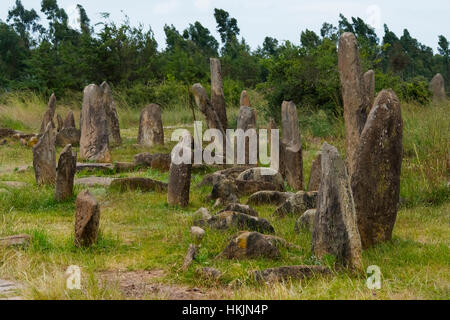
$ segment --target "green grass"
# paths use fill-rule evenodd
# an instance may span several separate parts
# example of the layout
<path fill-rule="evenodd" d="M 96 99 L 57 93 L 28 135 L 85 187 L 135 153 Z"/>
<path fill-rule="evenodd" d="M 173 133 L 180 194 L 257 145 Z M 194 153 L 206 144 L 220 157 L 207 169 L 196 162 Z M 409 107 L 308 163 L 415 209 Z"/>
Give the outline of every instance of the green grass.
<path fill-rule="evenodd" d="M 382 290 L 372 291 L 366 287 L 366 275 L 335 268 L 331 261 L 318 261 L 311 252 L 311 234 L 304 232 L 298 235 L 294 233 L 295 217 L 279 219 L 272 216 L 274 206 L 261 206 L 254 208 L 273 224 L 277 235 L 299 246 L 294 249 L 281 249 L 282 257 L 277 262 L 260 259 L 239 261 L 216 259 L 236 230 L 220 231 L 207 229 L 197 260 L 185 273 L 180 269 L 190 241 L 189 229 L 195 219 L 194 212 L 201 207 L 211 208 L 214 203 L 204 201 L 211 188 L 196 188 L 204 173 L 194 172 L 191 186 L 191 200 L 188 208 L 169 207 L 165 194 L 134 192 L 121 193 L 97 188 L 90 189 L 101 205 L 100 235 L 97 244 L 87 250 L 74 247 L 74 198 L 63 203 L 54 202 L 52 188 L 35 186 L 33 169 L 19 174 L 14 168 L 32 163 L 31 149 L 13 140 L 0 148 L 0 181 L 22 181 L 29 185 L 23 189 L 14 189 L 0 186 L 0 236 L 27 233 L 33 237 L 29 248 L 0 249 L 0 278 L 19 281 L 26 286 L 20 293 L 25 299 L 120 299 L 129 298 L 117 284 L 101 281 L 103 271 L 122 270 L 126 271 L 161 270 L 162 274 L 151 281 L 170 286 L 201 287 L 213 297 L 229 299 L 450 299 L 450 246 L 449 155 L 449 104 L 426 107 L 403 105 L 405 151 L 402 176 L 401 195 L 404 199 L 395 227 L 393 241 L 363 252 L 363 266 L 379 265 L 383 275 Z M 311 162 L 325 140 L 337 147 L 343 155 L 344 147 L 342 122 L 325 120 L 322 113 L 311 118 L 322 123 L 303 119 L 304 171 L 307 184 Z M 263 285 L 254 283 L 249 271 L 278 266 L 298 264 L 327 264 L 334 270 L 332 275 L 281 284 Z M 170 152 L 173 143 L 150 150 L 136 145 L 137 127 L 140 112 L 130 109 L 126 112 L 119 107 L 124 145 L 112 150 L 113 161 L 131 161 L 134 155 L 141 152 Z M 10 100 L 0 107 L 0 117 L 7 115 L 20 127 L 36 130 L 40 124 L 40 112 L 45 109 L 45 102 L 32 97 L 27 102 L 37 103 L 36 111 L 26 112 L 31 107 L 25 102 Z M 192 122 L 192 111 L 175 106 L 174 110 L 164 110 L 163 119 L 165 126 L 175 126 Z M 82 270 L 82 290 L 68 291 L 65 287 L 65 271 L 69 265 L 79 265 Z M 197 278 L 194 271 L 199 266 L 215 267 L 224 273 L 218 281 L 206 282 Z M 155 170 L 144 170 L 130 173 L 107 173 L 114 176 L 144 176 L 167 182 L 169 174 Z M 236 108 L 228 111 L 231 124 L 238 113 Z M 72 105 L 60 105 L 56 111 L 64 114 Z M 146 298 L 161 299 L 161 295 L 147 293 Z M 172 129 L 165 129 L 166 141 L 170 139 Z M 266 125 L 261 117 L 257 118 L 261 128 Z M 80 172 L 77 178 L 94 173 Z M 75 187 L 75 195 L 83 189 Z M 196 119 L 204 118 L 198 113 Z"/>

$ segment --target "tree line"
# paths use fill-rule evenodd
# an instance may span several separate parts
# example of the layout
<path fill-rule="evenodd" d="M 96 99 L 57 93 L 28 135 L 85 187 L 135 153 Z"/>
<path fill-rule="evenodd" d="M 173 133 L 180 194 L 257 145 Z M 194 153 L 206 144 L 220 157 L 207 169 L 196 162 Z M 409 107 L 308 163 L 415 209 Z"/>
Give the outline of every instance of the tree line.
<path fill-rule="evenodd" d="M 130 102 L 137 104 L 152 98 L 159 92 L 170 94 L 160 86 L 168 83 L 187 86 L 197 82 L 209 83 L 209 57 L 217 57 L 221 59 L 226 92 L 235 103 L 242 88 L 254 88 L 264 93 L 270 108 L 279 108 L 283 100 L 292 100 L 299 105 L 338 111 L 342 104 L 337 66 L 337 44 L 340 33 L 348 31 L 354 33 L 358 39 L 364 70 L 375 69 L 377 89 L 392 87 L 404 99 L 425 103 L 429 102 L 428 81 L 438 72 L 444 76 L 447 84 L 450 79 L 450 53 L 448 40 L 442 35 L 438 38 L 439 52 L 434 54 L 432 49 L 422 44 L 405 29 L 400 38 L 385 25 L 383 38 L 379 39 L 373 28 L 360 18 L 348 19 L 341 15 L 337 26 L 324 22 L 319 34 L 307 29 L 301 32 L 298 44 L 269 37 L 253 51 L 240 33 L 238 21 L 223 9 L 215 9 L 214 14 L 220 39 L 215 39 L 211 32 L 198 21 L 191 24 L 181 31 L 170 25 L 165 25 L 166 47 L 158 51 L 158 44 L 150 27 L 132 26 L 126 15 L 120 25 L 110 20 L 108 13 L 102 13 L 102 21 L 93 26 L 85 10 L 81 5 L 77 6 L 80 16 L 78 29 L 69 27 L 67 12 L 58 6 L 57 0 L 42 0 L 40 11 L 47 21 L 45 27 L 35 9 L 26 9 L 20 0 L 16 0 L 15 5 L 9 10 L 6 21 L 0 21 L 0 86 L 4 91 L 19 90 L 33 90 L 46 95 L 55 92 L 61 97 L 69 91 L 81 91 L 88 83 L 100 83 L 106 80 L 116 88 L 121 88 L 131 95 Z"/>

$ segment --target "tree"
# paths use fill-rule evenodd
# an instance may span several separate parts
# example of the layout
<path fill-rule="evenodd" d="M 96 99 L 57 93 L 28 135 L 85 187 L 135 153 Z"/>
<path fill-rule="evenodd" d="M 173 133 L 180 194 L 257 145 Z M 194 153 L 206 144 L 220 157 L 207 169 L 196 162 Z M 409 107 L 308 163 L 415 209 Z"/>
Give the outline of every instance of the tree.
<path fill-rule="evenodd" d="M 212 36 L 208 28 L 203 27 L 201 23 L 197 21 L 193 24 L 190 24 L 188 28 L 184 30 L 183 35 L 184 38 L 191 41 L 196 44 L 198 48 L 202 51 L 204 55 L 212 57 L 218 56 L 218 52 L 219 44 L 216 39 Z"/>
<path fill-rule="evenodd" d="M 8 11 L 7 22 L 10 22 L 15 31 L 19 34 L 21 38 L 25 43 L 26 47 L 30 47 L 30 46 L 35 44 L 35 42 L 32 38 L 32 33 L 39 32 L 43 33 L 44 29 L 38 22 L 40 18 L 37 13 L 34 9 L 30 10 L 26 10 L 20 0 L 16 0 L 15 5 L 12 9 Z"/>
<path fill-rule="evenodd" d="M 217 31 L 219 32 L 225 51 L 233 44 L 236 44 L 237 40 L 237 36 L 239 35 L 240 31 L 237 25 L 237 20 L 234 18 L 230 18 L 229 13 L 222 9 L 217 9 L 217 7 L 214 11 L 214 16 L 216 20 L 217 26 Z"/>

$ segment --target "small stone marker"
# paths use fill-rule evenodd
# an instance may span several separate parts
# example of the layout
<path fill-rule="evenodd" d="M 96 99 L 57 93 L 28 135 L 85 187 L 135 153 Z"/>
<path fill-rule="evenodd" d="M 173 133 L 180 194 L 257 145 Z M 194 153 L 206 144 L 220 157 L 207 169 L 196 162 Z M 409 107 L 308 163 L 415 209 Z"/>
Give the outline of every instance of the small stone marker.
<path fill-rule="evenodd" d="M 138 143 L 145 146 L 150 147 L 157 145 L 164 145 L 164 134 L 162 121 L 161 114 L 161 109 L 159 105 L 155 104 L 150 104 L 141 111 L 140 120 L 138 136 Z"/>
<path fill-rule="evenodd" d="M 88 247 L 94 244 L 97 240 L 99 227 L 100 217 L 100 207 L 98 203 L 94 197 L 86 190 L 81 192 L 78 196 L 76 200 L 75 232 L 75 245 L 78 247 L 83 246 Z"/>
<path fill-rule="evenodd" d="M 58 163 L 57 175 L 56 179 L 55 200 L 60 202 L 71 198 L 73 194 L 74 176 L 76 172 L 77 156 L 76 152 L 72 151 L 72 147 L 69 143 L 62 151 Z"/>

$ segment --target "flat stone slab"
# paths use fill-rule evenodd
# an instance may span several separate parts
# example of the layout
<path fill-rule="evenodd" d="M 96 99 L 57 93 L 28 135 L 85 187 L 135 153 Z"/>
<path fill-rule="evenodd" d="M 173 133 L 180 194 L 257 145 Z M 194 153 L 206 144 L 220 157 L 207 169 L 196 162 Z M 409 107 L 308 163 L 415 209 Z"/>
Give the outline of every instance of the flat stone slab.
<path fill-rule="evenodd" d="M 93 187 L 98 186 L 105 187 L 109 187 L 113 181 L 117 179 L 118 178 L 102 177 L 87 177 L 83 178 L 75 179 L 74 184 L 76 185 L 80 185 L 88 187 Z"/>
<path fill-rule="evenodd" d="M 14 291 L 21 289 L 21 285 L 17 283 L 7 280 L 0 279 L 0 296 L 8 296 L 14 293 Z M 5 299 L 10 300 L 8 299 L 15 300 L 19 300 L 22 298 L 15 296 L 13 297 L 8 297 Z"/>
<path fill-rule="evenodd" d="M 0 247 L 23 246 L 25 246 L 29 245 L 31 238 L 30 236 L 25 234 L 20 234 L 22 235 L 17 235 L 0 238 Z"/>
<path fill-rule="evenodd" d="M 77 163 L 76 170 L 77 168 L 77 172 L 85 170 L 90 171 L 97 171 L 95 170 L 104 171 L 113 171 L 114 169 L 114 165 L 110 163 Z"/>

